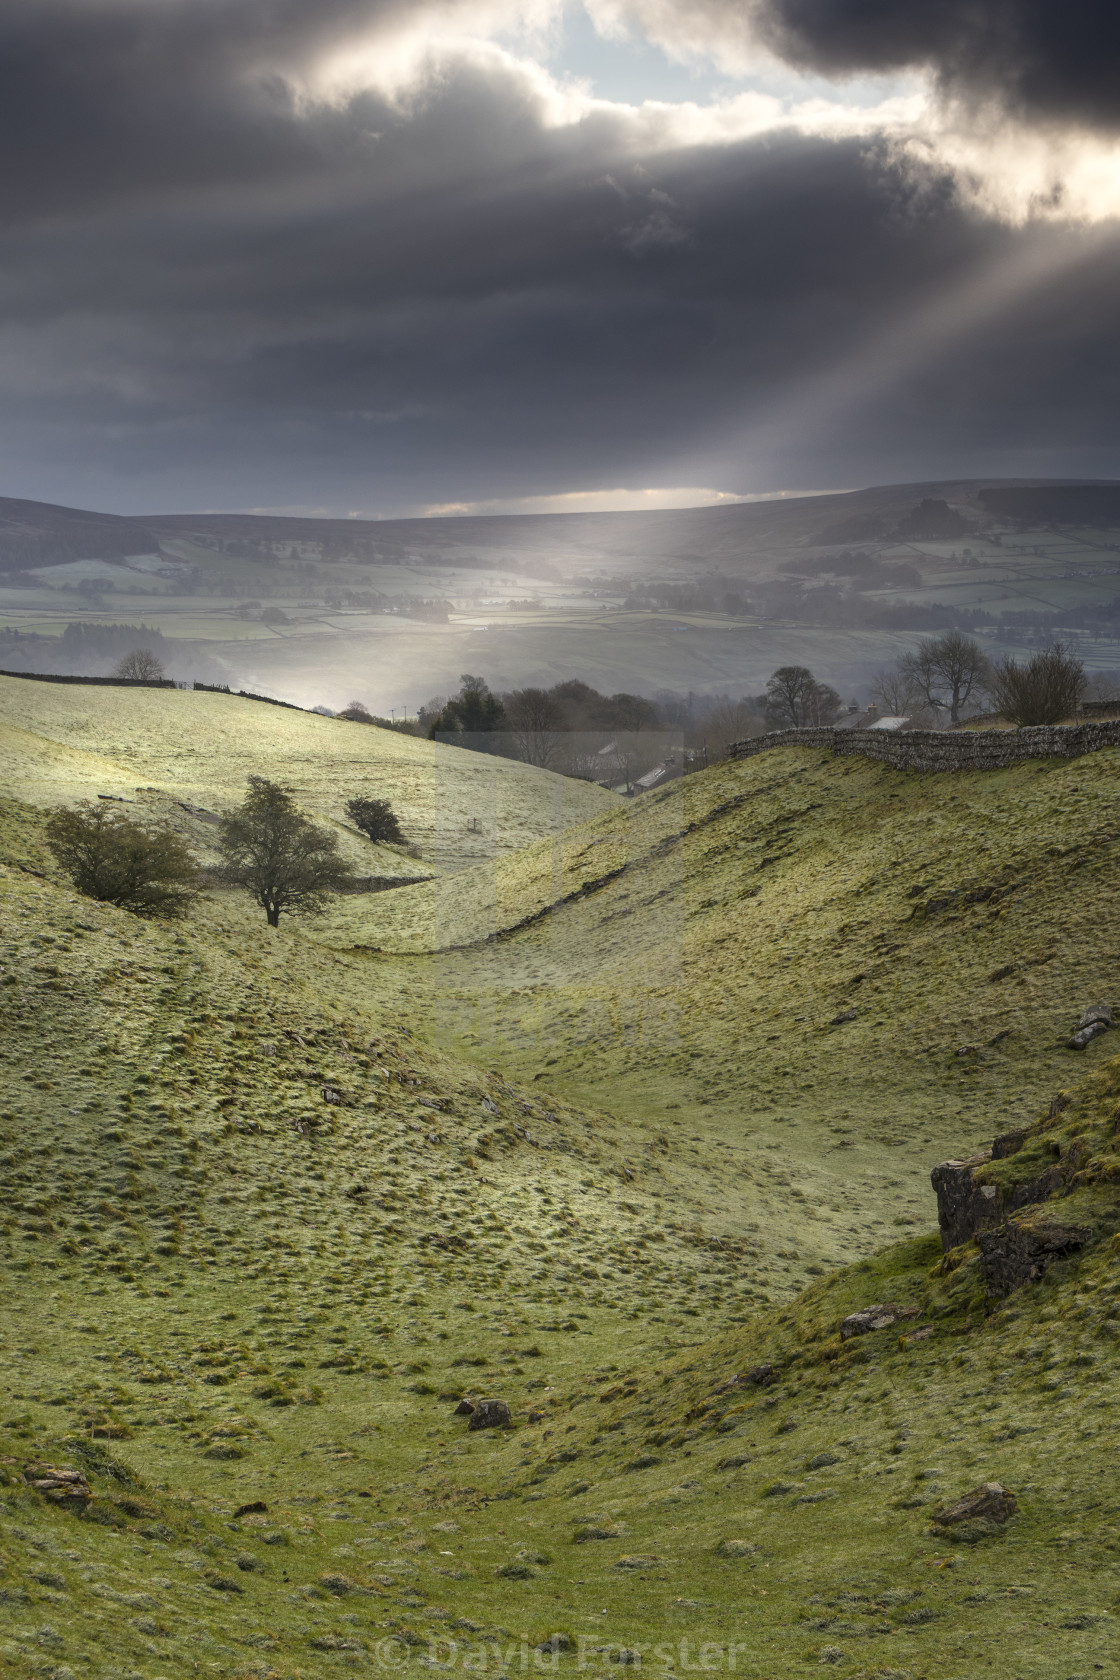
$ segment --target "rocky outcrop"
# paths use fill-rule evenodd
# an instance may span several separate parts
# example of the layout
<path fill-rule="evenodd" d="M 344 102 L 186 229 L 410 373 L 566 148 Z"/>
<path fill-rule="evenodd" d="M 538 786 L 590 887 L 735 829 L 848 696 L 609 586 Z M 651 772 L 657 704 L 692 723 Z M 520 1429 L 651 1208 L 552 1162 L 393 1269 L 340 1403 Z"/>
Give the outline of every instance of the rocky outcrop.
<path fill-rule="evenodd" d="M 1017 1209 L 1046 1199 L 1066 1183 L 1066 1173 L 1058 1162 L 1027 1180 L 1009 1187 L 987 1181 L 982 1170 L 993 1161 L 1018 1152 L 1024 1135 L 1007 1133 L 992 1148 L 966 1160 L 950 1160 L 932 1168 L 931 1181 L 938 1201 L 938 1216 L 943 1250 L 947 1251 L 972 1240 L 981 1231 L 1004 1223 L 1010 1213 Z M 994 1153 L 1001 1146 L 1001 1154 Z"/>
<path fill-rule="evenodd" d="M 61 1505 L 80 1506 L 93 1499 L 94 1495 L 85 1475 L 80 1470 L 37 1464 L 28 1467 L 24 1472 L 24 1480 L 34 1490 L 52 1502 Z"/>
<path fill-rule="evenodd" d="M 771 1364 L 759 1364 L 736 1374 L 712 1391 L 713 1397 L 740 1386 L 756 1386 L 763 1387 L 771 1385 L 777 1379 L 777 1369 Z"/>
<path fill-rule="evenodd" d="M 837 755 L 859 754 L 890 764 L 895 768 L 926 773 L 958 770 L 989 770 L 1007 767 L 1031 759 L 1078 756 L 1120 744 L 1120 718 L 1086 723 L 996 730 L 908 730 L 900 731 L 817 728 L 780 731 L 732 744 L 728 756 L 740 760 L 777 747 L 800 746 L 828 750 Z"/>
<path fill-rule="evenodd" d="M 980 1270 L 990 1296 L 1001 1299 L 1026 1283 L 1037 1281 L 1052 1263 L 1083 1247 L 1092 1234 L 1090 1227 L 1075 1226 L 1037 1217 L 1028 1221 L 1010 1221 L 994 1229 L 981 1232 L 978 1238 L 981 1254 Z"/>

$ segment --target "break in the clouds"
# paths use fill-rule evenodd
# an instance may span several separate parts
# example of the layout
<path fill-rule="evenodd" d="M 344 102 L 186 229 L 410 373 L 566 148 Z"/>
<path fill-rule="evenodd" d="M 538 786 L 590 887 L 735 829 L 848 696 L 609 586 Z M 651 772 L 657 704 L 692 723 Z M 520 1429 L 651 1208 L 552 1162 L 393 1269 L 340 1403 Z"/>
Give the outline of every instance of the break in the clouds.
<path fill-rule="evenodd" d="M 693 485 L 698 499 L 963 473 L 1112 475 L 1118 446 L 1115 214 L 1120 210 L 1116 24 L 1102 6 L 954 0 L 924 7 L 891 0 L 589 0 L 581 9 L 533 0 L 8 0 L 0 16 L 0 433 L 7 493 L 125 509 L 284 507 L 390 514 L 439 507 L 666 505 Z"/>

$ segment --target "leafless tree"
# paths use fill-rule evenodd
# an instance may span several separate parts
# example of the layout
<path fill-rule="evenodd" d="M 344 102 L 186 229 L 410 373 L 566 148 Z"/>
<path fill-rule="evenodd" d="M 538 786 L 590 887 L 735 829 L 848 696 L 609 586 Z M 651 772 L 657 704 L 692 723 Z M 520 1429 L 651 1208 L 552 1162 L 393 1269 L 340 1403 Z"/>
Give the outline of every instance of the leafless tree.
<path fill-rule="evenodd" d="M 962 711 L 974 694 L 983 691 L 989 672 L 988 660 L 976 643 L 959 631 L 951 631 L 938 638 L 923 638 L 914 652 L 905 655 L 897 662 L 900 674 L 910 679 L 918 695 L 931 707 L 949 710 L 951 722 L 958 723 Z"/>
<path fill-rule="evenodd" d="M 513 691 L 503 697 L 507 716 L 519 755 L 525 762 L 542 767 L 553 765 L 561 756 L 563 744 L 558 733 L 564 722 L 563 708 L 555 697 L 537 687 L 529 687 Z"/>
<path fill-rule="evenodd" d="M 165 678 L 165 669 L 159 658 L 150 648 L 137 647 L 122 657 L 116 665 L 112 674 L 118 678 L 136 681 L 156 681 Z"/>
<path fill-rule="evenodd" d="M 885 668 L 878 673 L 872 683 L 870 691 L 871 698 L 881 709 L 886 716 L 907 716 L 918 704 L 923 704 L 923 698 L 910 675 L 898 669 Z"/>
<path fill-rule="evenodd" d="M 735 742 L 763 733 L 765 725 L 756 705 L 748 700 L 735 701 L 723 696 L 711 706 L 700 722 L 691 727 L 688 732 L 688 745 L 706 751 L 708 763 L 715 763 L 726 757 L 730 746 Z"/>
<path fill-rule="evenodd" d="M 1076 714 L 1085 684 L 1084 668 L 1080 659 L 1057 641 L 1051 648 L 1035 654 L 1024 665 L 1011 658 L 1004 659 L 992 671 L 988 680 L 989 690 L 1002 716 L 1019 727 L 1058 723 Z"/>
<path fill-rule="evenodd" d="M 1116 700 L 1120 703 L 1120 672 L 1098 671 L 1086 679 L 1083 698 L 1087 700 Z"/>

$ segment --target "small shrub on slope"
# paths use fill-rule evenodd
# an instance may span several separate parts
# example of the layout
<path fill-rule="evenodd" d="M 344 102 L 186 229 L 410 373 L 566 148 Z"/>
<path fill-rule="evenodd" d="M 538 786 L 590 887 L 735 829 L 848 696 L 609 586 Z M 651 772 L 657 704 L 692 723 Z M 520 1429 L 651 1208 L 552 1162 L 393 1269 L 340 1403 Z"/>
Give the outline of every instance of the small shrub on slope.
<path fill-rule="evenodd" d="M 364 797 L 354 797 L 347 803 L 346 812 L 352 823 L 373 843 L 386 842 L 399 844 L 404 842 L 404 836 L 397 818 L 387 800 Z"/>
<path fill-rule="evenodd" d="M 1058 642 L 1051 647 L 1035 654 L 1024 664 L 1008 658 L 994 668 L 990 680 L 991 692 L 1002 715 L 1019 727 L 1057 724 L 1073 715 L 1077 710 L 1085 684 L 1085 672 L 1081 661 Z"/>
<path fill-rule="evenodd" d="M 142 827 L 121 813 L 86 804 L 74 809 L 58 808 L 45 825 L 48 846 L 79 892 L 90 898 L 110 903 L 143 916 L 182 916 L 197 892 L 198 871 L 183 841 L 166 829 Z"/>

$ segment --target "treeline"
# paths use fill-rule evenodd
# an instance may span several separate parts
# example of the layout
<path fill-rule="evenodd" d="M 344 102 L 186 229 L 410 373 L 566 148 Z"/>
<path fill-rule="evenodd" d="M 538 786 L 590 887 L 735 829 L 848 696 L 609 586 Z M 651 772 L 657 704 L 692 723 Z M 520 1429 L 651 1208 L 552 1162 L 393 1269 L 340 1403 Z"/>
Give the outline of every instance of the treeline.
<path fill-rule="evenodd" d="M 515 759 L 564 774 L 631 791 L 646 776 L 669 779 L 726 757 L 731 743 L 767 729 L 767 697 L 682 696 L 663 691 L 655 698 L 624 692 L 606 695 L 573 678 L 548 688 L 530 687 L 494 693 L 483 678 L 465 673 L 457 695 L 434 697 L 411 722 L 394 722 L 373 716 L 361 702 L 354 701 L 339 716 L 356 722 L 373 723 L 463 748 Z"/>
<path fill-rule="evenodd" d="M 1106 627 L 1120 627 L 1120 594 L 1108 602 L 1048 611 L 1030 610 L 1003 611 L 997 616 L 1000 627 L 1034 629 L 1052 636 L 1058 629 L 1076 629 L 1098 634 Z"/>
<path fill-rule="evenodd" d="M 161 631 L 142 624 L 69 622 L 58 641 L 59 653 L 75 671 L 93 663 L 119 659 L 141 645 L 164 663 L 169 659 L 172 651 Z"/>
<path fill-rule="evenodd" d="M 901 600 L 880 600 L 830 583 L 804 588 L 795 583 L 776 580 L 758 587 L 753 598 L 754 609 L 762 618 L 771 618 L 836 629 L 878 629 L 928 632 L 965 626 L 974 628 L 995 625 L 995 617 L 982 609 L 963 608 L 955 605 L 927 604 Z"/>
<path fill-rule="evenodd" d="M 125 660 L 143 653 L 161 675 L 218 683 L 229 677 L 227 668 L 210 653 L 205 644 L 166 638 L 159 630 L 142 623 L 101 623 L 69 622 L 60 636 L 6 629 L 0 630 L 0 669 L 48 675 L 70 675 L 107 676 Z"/>
<path fill-rule="evenodd" d="M 141 624 L 88 624 L 70 622 L 59 637 L 7 628 L 0 630 L 0 665 L 9 670 L 41 670 L 50 674 L 99 674 L 91 668 L 115 662 L 141 645 L 163 662 L 169 660 L 173 651 L 160 631 Z"/>

